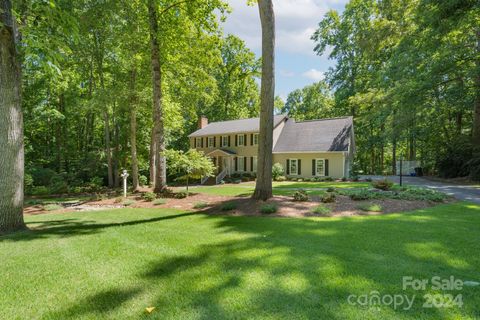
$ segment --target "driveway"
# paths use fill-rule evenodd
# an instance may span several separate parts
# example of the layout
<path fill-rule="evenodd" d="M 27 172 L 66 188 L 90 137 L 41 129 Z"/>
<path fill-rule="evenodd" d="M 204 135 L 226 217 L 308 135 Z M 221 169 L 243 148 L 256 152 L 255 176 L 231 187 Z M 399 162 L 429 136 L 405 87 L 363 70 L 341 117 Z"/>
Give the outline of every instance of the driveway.
<path fill-rule="evenodd" d="M 402 179 L 404 184 L 426 187 L 432 189 L 454 196 L 458 199 L 463 200 L 474 202 L 480 204 L 480 186 L 465 185 L 451 184 L 442 182 L 432 181 L 423 178 L 417 177 L 404 176 Z M 382 179 L 386 178 L 399 184 L 399 176 L 361 176 L 362 179 L 369 178 L 376 180 Z"/>

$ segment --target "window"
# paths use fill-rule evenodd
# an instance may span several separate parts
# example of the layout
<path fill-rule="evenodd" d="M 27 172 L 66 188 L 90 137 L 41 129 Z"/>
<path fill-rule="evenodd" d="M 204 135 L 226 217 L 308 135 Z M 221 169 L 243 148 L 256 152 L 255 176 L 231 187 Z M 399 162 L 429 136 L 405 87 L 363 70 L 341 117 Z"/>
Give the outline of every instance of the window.
<path fill-rule="evenodd" d="M 228 147 L 228 136 L 222 136 L 221 140 L 222 138 L 222 141 L 221 146 L 224 147 Z"/>
<path fill-rule="evenodd" d="M 257 171 L 257 157 L 253 157 L 253 162 L 252 171 L 255 172 Z"/>
<path fill-rule="evenodd" d="M 315 175 L 318 176 L 325 176 L 325 163 L 324 159 L 316 159 L 315 164 Z"/>
<path fill-rule="evenodd" d="M 209 148 L 213 148 L 214 146 L 214 141 L 215 137 L 209 137 L 208 140 L 208 146 Z"/>
<path fill-rule="evenodd" d="M 237 157 L 237 171 L 245 171 L 244 165 L 245 163 L 244 157 Z"/>
<path fill-rule="evenodd" d="M 239 135 L 237 136 L 238 138 L 238 146 L 244 146 L 245 144 L 245 140 L 244 142 L 245 135 L 241 134 L 243 135 Z"/>
<path fill-rule="evenodd" d="M 254 145 L 258 145 L 258 140 L 259 134 L 254 134 L 253 139 L 253 143 Z"/>
<path fill-rule="evenodd" d="M 196 144 L 196 148 L 201 148 L 201 143 L 203 138 L 195 138 Z"/>
<path fill-rule="evenodd" d="M 298 173 L 298 159 L 290 159 L 289 164 L 290 168 L 289 169 L 289 174 L 292 175 L 297 175 Z"/>

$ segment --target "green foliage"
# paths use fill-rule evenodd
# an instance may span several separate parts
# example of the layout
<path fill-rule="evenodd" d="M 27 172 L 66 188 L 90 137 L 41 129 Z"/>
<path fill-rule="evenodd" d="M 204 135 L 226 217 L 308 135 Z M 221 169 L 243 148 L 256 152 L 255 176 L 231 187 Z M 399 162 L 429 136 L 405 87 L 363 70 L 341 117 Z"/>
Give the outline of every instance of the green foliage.
<path fill-rule="evenodd" d="M 359 209 L 363 211 L 372 212 L 380 212 L 384 209 L 378 204 L 374 204 L 366 203 L 358 206 L 358 210 Z"/>
<path fill-rule="evenodd" d="M 279 177 L 283 177 L 284 175 L 284 170 L 283 166 L 279 163 L 275 163 L 272 167 L 272 177 L 274 181 L 278 181 Z"/>
<path fill-rule="evenodd" d="M 181 174 L 182 180 L 187 178 L 192 179 L 196 178 L 198 179 L 207 176 L 212 176 L 215 168 L 210 158 L 206 157 L 202 152 L 195 149 L 191 149 L 186 152 L 174 150 L 167 150 L 165 153 L 168 163 L 170 171 L 173 173 Z"/>
<path fill-rule="evenodd" d="M 303 189 L 299 189 L 299 190 L 294 192 L 293 196 L 293 200 L 299 202 L 308 201 L 309 199 L 308 193 Z"/>
<path fill-rule="evenodd" d="M 276 213 L 278 209 L 277 205 L 272 203 L 273 204 L 263 204 L 260 208 L 260 212 L 263 214 L 271 214 Z"/>
<path fill-rule="evenodd" d="M 203 209 L 209 206 L 210 205 L 206 202 L 200 201 L 201 202 L 196 202 L 193 207 L 195 209 Z"/>
<path fill-rule="evenodd" d="M 326 203 L 331 203 L 335 202 L 336 198 L 336 197 L 335 193 L 332 192 L 328 192 L 321 197 L 321 202 Z"/>
<path fill-rule="evenodd" d="M 155 200 L 156 198 L 156 194 L 152 192 L 147 192 L 142 194 L 142 198 L 146 201 L 151 202 Z"/>
<path fill-rule="evenodd" d="M 37 187 L 32 187 L 30 193 L 32 195 L 46 195 L 50 194 L 50 192 L 48 188 L 44 186 L 35 186 Z"/>
<path fill-rule="evenodd" d="M 125 199 L 121 202 L 123 206 L 130 206 L 136 203 L 136 201 L 131 199 Z"/>
<path fill-rule="evenodd" d="M 173 192 L 173 197 L 177 199 L 183 199 L 188 197 L 188 193 L 186 192 L 175 192 L 174 194 Z"/>
<path fill-rule="evenodd" d="M 142 186 L 147 186 L 148 184 L 148 178 L 146 176 L 142 175 L 140 175 L 139 178 L 139 184 Z"/>
<path fill-rule="evenodd" d="M 329 216 L 332 210 L 330 208 L 323 205 L 319 205 L 315 207 L 314 207 L 311 212 L 315 214 L 321 215 L 324 216 Z"/>
<path fill-rule="evenodd" d="M 367 189 L 358 189 L 360 190 L 348 191 L 342 191 L 342 194 L 346 194 L 347 195 L 353 200 L 357 201 L 373 199 L 377 197 L 377 193 L 370 191 Z"/>
<path fill-rule="evenodd" d="M 334 187 L 328 187 L 327 189 L 327 193 L 328 192 L 332 193 L 336 191 L 336 188 Z"/>
<path fill-rule="evenodd" d="M 377 189 L 385 191 L 389 191 L 393 186 L 395 184 L 391 181 L 387 179 L 383 179 L 381 180 L 376 180 L 372 182 L 372 186 Z"/>
<path fill-rule="evenodd" d="M 328 118 L 335 115 L 333 99 L 328 85 L 323 80 L 307 86 L 302 89 L 297 89 L 289 94 L 286 102 L 281 110 L 281 114 L 287 114 L 299 121 L 317 119 Z"/>
<path fill-rule="evenodd" d="M 225 203 L 221 206 L 221 210 L 224 211 L 228 211 L 235 210 L 237 207 L 237 203 L 235 202 L 227 202 Z"/>

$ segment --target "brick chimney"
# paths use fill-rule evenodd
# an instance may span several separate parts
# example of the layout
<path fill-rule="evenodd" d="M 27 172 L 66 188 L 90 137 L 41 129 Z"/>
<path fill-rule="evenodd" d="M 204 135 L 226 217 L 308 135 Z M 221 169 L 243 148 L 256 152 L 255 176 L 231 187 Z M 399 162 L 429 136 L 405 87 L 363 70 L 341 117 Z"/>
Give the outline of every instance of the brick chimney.
<path fill-rule="evenodd" d="M 202 129 L 205 128 L 208 124 L 208 118 L 204 116 L 200 116 L 198 122 L 198 129 Z"/>

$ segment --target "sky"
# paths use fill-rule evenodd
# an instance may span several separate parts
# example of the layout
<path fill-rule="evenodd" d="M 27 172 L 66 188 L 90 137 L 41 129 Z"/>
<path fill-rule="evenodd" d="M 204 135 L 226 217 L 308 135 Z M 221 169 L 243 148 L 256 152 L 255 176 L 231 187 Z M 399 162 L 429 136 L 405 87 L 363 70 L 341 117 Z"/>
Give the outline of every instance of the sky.
<path fill-rule="evenodd" d="M 325 71 L 336 63 L 328 58 L 328 53 L 318 57 L 313 51 L 314 43 L 310 38 L 316 29 L 319 22 L 327 11 L 333 9 L 341 11 L 348 0 L 273 0 L 276 23 L 276 83 L 275 94 L 286 100 L 287 95 L 292 91 L 323 79 Z M 247 46 L 259 57 L 261 56 L 261 29 L 258 6 L 247 6 L 247 0 L 228 0 L 232 10 L 223 26 L 226 34 L 232 34 L 244 40 Z"/>

